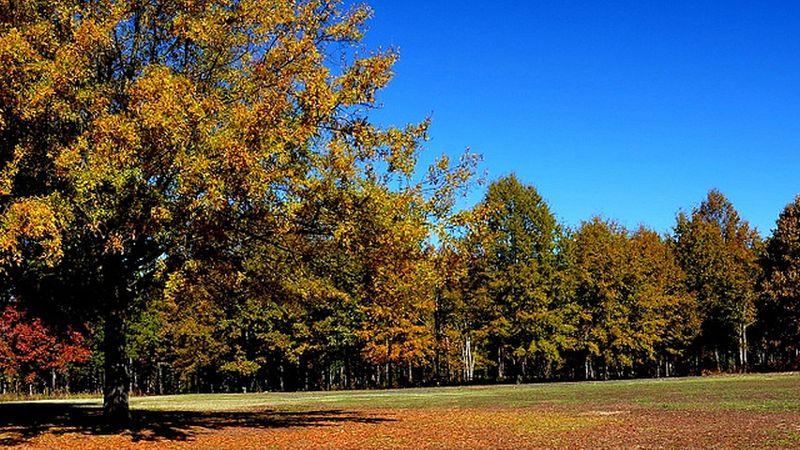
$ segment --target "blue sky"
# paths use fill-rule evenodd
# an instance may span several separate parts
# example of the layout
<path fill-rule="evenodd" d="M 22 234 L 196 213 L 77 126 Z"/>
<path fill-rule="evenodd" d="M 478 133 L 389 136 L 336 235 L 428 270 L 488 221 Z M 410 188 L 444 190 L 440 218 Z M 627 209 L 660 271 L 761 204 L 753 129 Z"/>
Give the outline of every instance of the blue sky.
<path fill-rule="evenodd" d="M 370 0 L 375 13 L 365 41 L 370 48 L 395 47 L 401 52 L 394 82 L 380 95 L 385 107 L 374 115 L 379 122 L 396 124 L 417 121 L 431 114 L 433 121 L 428 153 L 459 155 L 467 146 L 484 156 L 483 166 L 490 179 L 512 172 L 537 187 L 563 222 L 572 226 L 597 213 L 631 227 L 643 224 L 668 232 L 679 209 L 695 206 L 713 186 L 725 192 L 743 216 L 764 233 L 769 233 L 781 208 L 800 192 L 800 2 L 736 1 L 629 1 L 395 1 Z M 471 204 L 482 196 L 481 187 L 464 202 Z"/>

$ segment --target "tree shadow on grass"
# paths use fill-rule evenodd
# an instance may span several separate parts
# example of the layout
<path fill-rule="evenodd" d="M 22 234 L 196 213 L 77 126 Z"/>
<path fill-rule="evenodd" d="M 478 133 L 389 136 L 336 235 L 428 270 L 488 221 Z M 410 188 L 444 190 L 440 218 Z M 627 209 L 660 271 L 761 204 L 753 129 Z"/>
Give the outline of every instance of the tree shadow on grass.
<path fill-rule="evenodd" d="M 324 410 L 289 412 L 272 410 L 233 412 L 203 412 L 131 410 L 132 422 L 126 433 L 135 441 L 183 441 L 191 439 L 195 434 L 210 430 L 219 430 L 227 428 L 273 428 L 329 426 L 346 423 L 380 423 L 394 420 L 387 418 L 366 416 L 362 414 L 340 410 Z M 95 403 L 78 401 L 66 403 L 30 402 L 24 403 L 0 403 L 0 445 L 16 445 L 23 444 L 42 434 L 54 434 L 77 433 L 89 435 L 107 435 L 120 433 L 104 425 L 101 408 Z"/>

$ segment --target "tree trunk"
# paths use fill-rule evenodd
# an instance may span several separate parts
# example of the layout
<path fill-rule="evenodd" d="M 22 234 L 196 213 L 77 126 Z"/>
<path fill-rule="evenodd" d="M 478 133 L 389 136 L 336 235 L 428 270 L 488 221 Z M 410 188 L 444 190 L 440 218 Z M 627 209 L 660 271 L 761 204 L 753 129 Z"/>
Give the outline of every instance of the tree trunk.
<path fill-rule="evenodd" d="M 162 395 L 164 394 L 163 383 L 163 369 L 164 367 L 163 363 L 158 363 L 157 366 L 157 377 L 158 395 Z"/>
<path fill-rule="evenodd" d="M 474 359 L 472 350 L 471 339 L 470 335 L 465 337 L 463 350 L 464 376 L 464 381 L 469 382 L 473 381 L 474 367 Z"/>
<path fill-rule="evenodd" d="M 584 365 L 584 370 L 585 374 L 584 379 L 589 381 L 590 377 L 590 361 L 588 353 L 585 358 Z"/>
<path fill-rule="evenodd" d="M 741 323 L 739 333 L 739 357 L 740 371 L 745 372 L 747 371 L 748 360 L 747 355 L 747 348 L 746 325 Z"/>
<path fill-rule="evenodd" d="M 127 364 L 124 316 L 124 309 L 117 300 L 115 305 L 110 305 L 106 315 L 104 327 L 104 351 L 105 355 L 104 366 L 105 371 L 104 384 L 104 404 L 103 409 L 104 417 L 109 425 L 116 427 L 124 427 L 130 422 L 129 399 L 129 376 Z"/>
<path fill-rule="evenodd" d="M 393 374 L 391 356 L 392 342 L 387 339 L 387 350 L 386 373 L 386 388 L 393 388 Z"/>
<path fill-rule="evenodd" d="M 505 377 L 504 365 L 503 352 L 501 347 L 498 347 L 497 353 L 498 373 L 498 382 L 502 382 Z"/>

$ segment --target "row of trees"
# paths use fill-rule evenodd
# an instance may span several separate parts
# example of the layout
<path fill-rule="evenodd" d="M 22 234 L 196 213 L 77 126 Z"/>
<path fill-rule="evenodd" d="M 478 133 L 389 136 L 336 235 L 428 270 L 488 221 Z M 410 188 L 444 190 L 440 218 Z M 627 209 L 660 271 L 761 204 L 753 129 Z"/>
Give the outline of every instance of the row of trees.
<path fill-rule="evenodd" d="M 259 278 L 239 272 L 203 273 L 200 284 L 183 275 L 170 277 L 162 289 L 150 291 L 137 304 L 127 326 L 127 351 L 133 371 L 129 382 L 135 391 L 147 393 L 358 388 L 411 385 L 684 375 L 728 371 L 797 369 L 800 331 L 800 297 L 797 285 L 800 266 L 800 196 L 782 212 L 773 235 L 765 243 L 717 190 L 689 213 L 679 213 L 673 232 L 665 236 L 643 227 L 630 231 L 613 221 L 595 217 L 572 229 L 560 225 L 536 190 L 511 175 L 491 183 L 483 202 L 453 218 L 435 246 L 428 238 L 428 229 L 418 220 L 401 227 L 394 209 L 391 218 L 365 214 L 355 227 L 361 243 L 328 246 L 316 240 L 307 246 L 306 266 L 294 260 L 253 260 Z M 70 381 L 73 388 L 95 390 L 103 377 L 100 323 L 88 323 L 89 343 L 72 330 L 72 359 L 53 360 L 53 351 L 1 361 L 8 383 L 15 378 L 44 389 L 55 387 L 57 369 L 61 389 Z M 20 315 L 10 308 L 2 319 L 20 325 Z M 260 285 L 268 282 L 271 287 L 284 285 L 281 291 L 262 291 Z"/>
<path fill-rule="evenodd" d="M 429 122 L 397 127 L 378 126 L 369 119 L 379 91 L 391 80 L 395 51 L 368 51 L 361 42 L 370 10 L 327 0 L 153 0 L 147 1 L 19 0 L 0 2 L 0 296 L 4 311 L 0 347 L 4 389 L 103 389 L 105 415 L 118 425 L 127 422 L 129 389 L 148 393 L 387 386 L 419 384 L 650 375 L 790 366 L 797 352 L 798 205 L 787 208 L 766 247 L 718 192 L 690 214 L 680 216 L 673 235 L 664 237 L 645 229 L 629 231 L 611 221 L 593 219 L 572 230 L 560 226 L 536 191 L 509 176 L 490 185 L 485 200 L 470 211 L 454 212 L 455 198 L 474 182 L 477 156 L 467 153 L 457 162 L 443 156 L 425 169 L 417 164 Z"/>

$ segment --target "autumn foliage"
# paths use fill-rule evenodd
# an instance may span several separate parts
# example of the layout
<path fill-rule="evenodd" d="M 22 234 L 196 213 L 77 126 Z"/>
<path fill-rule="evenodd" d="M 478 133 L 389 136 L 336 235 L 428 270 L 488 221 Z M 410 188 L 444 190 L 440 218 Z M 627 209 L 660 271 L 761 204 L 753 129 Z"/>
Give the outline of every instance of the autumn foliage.
<path fill-rule="evenodd" d="M 41 319 L 33 317 L 11 306 L 6 306 L 0 315 L 0 367 L 5 383 L 23 382 L 30 384 L 51 374 L 47 372 L 66 373 L 72 364 L 85 363 L 90 358 L 90 350 L 87 346 L 83 334 L 70 329 L 60 333 L 42 323 Z"/>
<path fill-rule="evenodd" d="M 50 324 L 8 308 L 3 315 L 2 365 L 7 374 L 31 380 L 48 370 L 69 371 L 80 389 L 104 392 L 107 417 L 125 423 L 129 389 L 147 393 L 368 387 L 423 384 L 653 376 L 787 367 L 797 354 L 797 206 L 784 212 L 767 246 L 720 192 L 714 191 L 696 207 L 679 215 L 674 229 L 664 235 L 645 228 L 631 230 L 599 216 L 573 226 L 560 223 L 537 190 L 510 175 L 490 183 L 484 199 L 472 208 L 456 209 L 459 196 L 475 185 L 478 156 L 422 158 L 430 121 L 385 127 L 372 120 L 381 91 L 391 80 L 397 51 L 367 49 L 363 41 L 370 8 L 320 0 L 0 1 L 0 304 L 45 312 Z M 52 331 L 88 322 L 94 357 L 88 359 L 82 335 Z"/>

